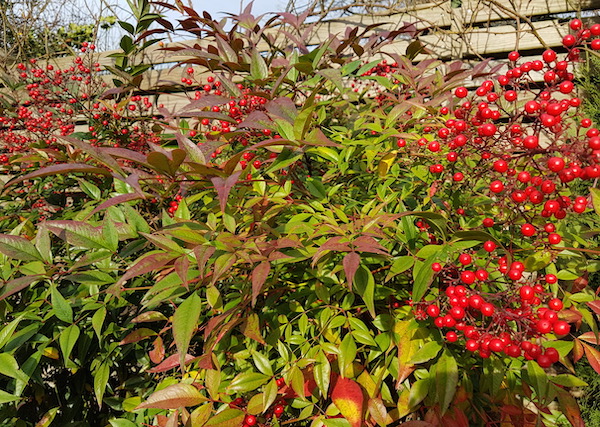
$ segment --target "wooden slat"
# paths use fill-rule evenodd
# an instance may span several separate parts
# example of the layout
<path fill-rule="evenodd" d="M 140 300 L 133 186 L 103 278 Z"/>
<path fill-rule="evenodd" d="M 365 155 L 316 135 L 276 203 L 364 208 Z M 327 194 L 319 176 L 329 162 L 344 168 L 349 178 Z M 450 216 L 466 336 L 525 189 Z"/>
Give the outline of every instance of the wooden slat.
<path fill-rule="evenodd" d="M 514 0 L 510 1 L 502 0 L 493 1 L 487 0 L 467 0 L 462 2 L 461 7 L 452 9 L 453 13 L 462 16 L 464 22 L 474 23 L 486 23 L 493 21 L 511 19 L 515 19 L 515 14 L 510 10 L 515 10 L 518 14 L 529 18 L 541 15 L 562 13 L 583 10 L 592 10 L 600 8 L 600 0 Z"/>

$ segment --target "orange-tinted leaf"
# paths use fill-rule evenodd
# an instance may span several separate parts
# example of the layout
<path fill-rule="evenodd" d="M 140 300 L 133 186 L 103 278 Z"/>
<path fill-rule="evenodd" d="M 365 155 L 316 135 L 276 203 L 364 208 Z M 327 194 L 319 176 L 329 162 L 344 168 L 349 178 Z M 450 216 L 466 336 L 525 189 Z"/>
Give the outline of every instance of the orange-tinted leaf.
<path fill-rule="evenodd" d="M 149 351 L 149 355 L 150 359 L 153 363 L 158 364 L 163 361 L 165 354 L 165 350 L 162 338 L 159 336 L 153 341 L 153 349 Z"/>
<path fill-rule="evenodd" d="M 350 252 L 343 258 L 343 266 L 347 281 L 349 290 L 351 291 L 354 278 L 354 275 L 356 272 L 360 263 L 360 256 L 355 252 Z"/>
<path fill-rule="evenodd" d="M 142 340 L 151 336 L 157 335 L 156 332 L 148 328 L 140 328 L 128 334 L 123 340 L 119 342 L 119 345 L 123 345 L 138 342 Z"/>
<path fill-rule="evenodd" d="M 595 345 L 600 345 L 600 341 L 599 337 L 595 333 L 590 331 L 580 335 L 578 338 L 579 339 Z"/>
<path fill-rule="evenodd" d="M 347 421 L 349 422 L 352 427 L 362 427 L 363 411 L 363 399 L 364 401 L 362 390 L 358 384 L 352 380 L 347 378 L 338 377 L 333 386 L 331 397 L 333 402 Z"/>
<path fill-rule="evenodd" d="M 175 384 L 155 392 L 144 402 L 136 407 L 136 410 L 149 408 L 164 409 L 174 409 L 182 407 L 194 406 L 208 400 L 192 385 L 180 383 L 181 384 Z"/>
<path fill-rule="evenodd" d="M 573 356 L 573 362 L 575 363 L 579 361 L 583 356 L 584 354 L 584 350 L 582 344 L 578 339 L 574 339 Z"/>
<path fill-rule="evenodd" d="M 591 367 L 598 373 L 600 374 L 600 352 L 594 348 L 587 344 L 583 343 L 582 343 L 587 358 L 589 362 Z"/>

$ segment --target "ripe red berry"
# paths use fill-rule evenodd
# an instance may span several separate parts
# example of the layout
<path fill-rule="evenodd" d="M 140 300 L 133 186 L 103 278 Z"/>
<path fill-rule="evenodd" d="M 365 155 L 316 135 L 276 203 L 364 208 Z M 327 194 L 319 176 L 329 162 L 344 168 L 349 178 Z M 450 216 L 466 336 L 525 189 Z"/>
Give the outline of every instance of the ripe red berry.
<path fill-rule="evenodd" d="M 559 244 L 562 240 L 562 238 L 559 234 L 555 233 L 552 233 L 548 235 L 548 242 L 553 245 Z"/>
<path fill-rule="evenodd" d="M 483 226 L 489 228 L 494 226 L 494 220 L 491 218 L 484 218 L 482 222 Z"/>
<path fill-rule="evenodd" d="M 533 236 L 536 232 L 536 228 L 531 224 L 527 223 L 521 226 L 521 233 L 525 236 L 529 237 Z"/>
<path fill-rule="evenodd" d="M 244 423 L 248 425 L 248 426 L 252 426 L 256 425 L 257 421 L 256 417 L 253 415 L 248 414 L 248 415 L 245 416 Z"/>
<path fill-rule="evenodd" d="M 464 253 L 460 255 L 458 259 L 461 264 L 465 266 L 471 264 L 472 260 L 472 259 L 471 255 Z"/>
<path fill-rule="evenodd" d="M 468 94 L 468 90 L 464 87 L 459 87 L 455 89 L 455 96 L 457 96 L 459 98 L 465 98 Z"/>
<path fill-rule="evenodd" d="M 493 315 L 495 311 L 495 308 L 493 304 L 489 303 L 483 303 L 480 308 L 481 313 L 485 316 L 489 316 L 488 317 Z"/>
<path fill-rule="evenodd" d="M 513 62 L 518 60 L 520 56 L 519 52 L 515 51 L 513 51 L 508 54 L 508 59 Z"/>
<path fill-rule="evenodd" d="M 552 322 L 546 319 L 541 319 L 536 322 L 535 327 L 537 332 L 541 334 L 546 334 L 552 331 L 552 326 L 553 328 Z"/>
<path fill-rule="evenodd" d="M 531 286 L 525 285 L 520 288 L 519 293 L 521 299 L 525 301 L 530 300 L 535 296 L 534 290 Z"/>
<path fill-rule="evenodd" d="M 483 244 L 483 249 L 487 252 L 492 252 L 496 249 L 497 245 L 492 241 L 485 241 Z"/>
<path fill-rule="evenodd" d="M 458 338 L 458 335 L 453 331 L 448 331 L 445 335 L 447 341 L 450 342 L 456 342 Z"/>
<path fill-rule="evenodd" d="M 556 335 L 562 336 L 568 334 L 570 331 L 570 326 L 567 322 L 563 321 L 558 321 L 554 323 L 553 330 Z"/>
<path fill-rule="evenodd" d="M 440 313 L 440 309 L 439 306 L 432 304 L 427 307 L 426 311 L 429 316 L 434 318 L 438 317 Z"/>
<path fill-rule="evenodd" d="M 552 157 L 548 159 L 547 164 L 549 169 L 554 172 L 559 172 L 563 170 L 565 166 L 565 162 L 562 158 L 558 157 Z"/>
<path fill-rule="evenodd" d="M 562 310 L 563 306 L 563 302 L 559 299 L 557 298 L 553 298 L 548 302 L 548 306 L 551 310 L 558 311 Z"/>

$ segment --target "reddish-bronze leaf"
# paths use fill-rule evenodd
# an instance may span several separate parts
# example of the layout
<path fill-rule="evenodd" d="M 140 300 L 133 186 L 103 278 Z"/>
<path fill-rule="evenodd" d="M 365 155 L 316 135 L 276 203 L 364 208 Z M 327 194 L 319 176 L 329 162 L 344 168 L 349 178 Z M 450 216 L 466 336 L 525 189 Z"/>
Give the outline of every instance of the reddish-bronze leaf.
<path fill-rule="evenodd" d="M 347 421 L 349 422 L 352 427 L 362 427 L 363 416 L 364 396 L 361 388 L 357 383 L 350 379 L 346 378 L 338 377 L 334 384 L 333 384 L 331 396 L 333 402 Z"/>
<path fill-rule="evenodd" d="M 600 339 L 598 335 L 593 332 L 590 331 L 585 333 L 578 336 L 578 339 L 585 341 L 592 344 L 599 345 L 600 345 Z"/>
<path fill-rule="evenodd" d="M 179 360 L 180 362 L 179 353 L 170 356 L 161 363 L 153 368 L 145 371 L 151 373 L 156 373 L 165 372 L 174 368 L 180 366 Z M 192 355 L 186 354 L 185 357 L 185 363 L 186 365 L 190 363 L 196 358 Z"/>
<path fill-rule="evenodd" d="M 157 335 L 156 332 L 148 328 L 140 328 L 128 334 L 124 339 L 119 342 L 119 345 L 123 345 L 138 342 L 142 340 L 151 336 Z"/>
<path fill-rule="evenodd" d="M 256 341 L 262 344 L 266 344 L 260 332 L 260 323 L 259 316 L 255 313 L 251 313 L 253 314 L 248 315 L 241 326 L 241 330 L 244 335 L 248 338 L 252 340 Z"/>
<path fill-rule="evenodd" d="M 347 281 L 349 290 L 351 291 L 354 278 L 354 276 L 360 264 L 360 256 L 355 252 L 350 252 L 343 258 L 343 266 Z"/>
<path fill-rule="evenodd" d="M 218 177 L 212 177 L 211 180 L 216 190 L 220 205 L 221 211 L 225 211 L 226 206 L 228 197 L 231 190 L 236 183 L 242 171 L 237 171 L 230 176 L 225 179 Z"/>
<path fill-rule="evenodd" d="M 587 303 L 588 307 L 589 307 L 598 315 L 600 315 L 600 300 L 595 300 Z"/>
<path fill-rule="evenodd" d="M 559 405 L 561 411 L 567 418 L 573 427 L 585 427 L 585 423 L 582 418 L 580 410 L 576 400 L 569 392 L 557 387 L 554 387 L 557 393 Z"/>
<path fill-rule="evenodd" d="M 258 296 L 261 292 L 264 284 L 270 272 L 271 267 L 269 261 L 263 261 L 256 266 L 252 272 L 252 306 L 254 306 L 256 302 Z"/>
<path fill-rule="evenodd" d="M 174 384 L 155 392 L 149 396 L 147 400 L 136 407 L 135 410 L 148 408 L 163 409 L 176 409 L 182 407 L 195 406 L 209 399 L 201 395 L 197 388 L 189 384 L 179 383 L 181 384 Z"/>
<path fill-rule="evenodd" d="M 600 374 L 600 352 L 591 346 L 585 343 L 582 343 L 587 358 L 589 362 L 591 367 L 598 373 Z"/>
<path fill-rule="evenodd" d="M 584 349 L 581 342 L 578 338 L 573 340 L 574 345 L 573 350 L 573 362 L 576 363 L 583 357 L 584 353 Z"/>

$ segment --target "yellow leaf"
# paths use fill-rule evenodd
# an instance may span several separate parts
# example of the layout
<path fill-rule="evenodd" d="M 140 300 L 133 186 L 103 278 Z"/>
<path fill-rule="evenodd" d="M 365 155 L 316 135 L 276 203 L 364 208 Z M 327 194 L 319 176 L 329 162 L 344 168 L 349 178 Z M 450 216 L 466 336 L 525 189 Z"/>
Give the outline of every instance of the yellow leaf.
<path fill-rule="evenodd" d="M 60 359 L 59 358 L 59 353 L 57 349 L 52 347 L 47 347 L 43 349 L 42 354 L 43 356 L 56 360 Z"/>
<path fill-rule="evenodd" d="M 387 174 L 392 165 L 396 158 L 396 152 L 392 152 L 394 153 L 389 153 L 383 156 L 379 163 L 377 168 L 378 170 L 378 175 L 382 178 L 384 178 Z"/>

